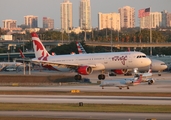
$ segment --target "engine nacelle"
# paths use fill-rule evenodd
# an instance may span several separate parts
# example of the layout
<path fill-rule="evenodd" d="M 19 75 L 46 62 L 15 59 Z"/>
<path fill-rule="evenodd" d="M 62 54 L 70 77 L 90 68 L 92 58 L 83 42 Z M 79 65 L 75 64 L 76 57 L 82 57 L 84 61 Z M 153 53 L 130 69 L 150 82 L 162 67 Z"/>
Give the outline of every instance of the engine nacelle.
<path fill-rule="evenodd" d="M 150 79 L 149 81 L 148 79 L 148 84 L 150 85 L 156 82 L 155 81 L 154 79 Z"/>
<path fill-rule="evenodd" d="M 79 67 L 78 67 L 77 71 L 78 73 L 83 75 L 87 75 L 91 74 L 93 70 L 92 69 L 91 67 L 87 66 L 81 66 Z"/>
<path fill-rule="evenodd" d="M 128 71 L 128 69 L 123 69 L 119 70 L 111 70 L 117 74 L 126 74 Z"/>

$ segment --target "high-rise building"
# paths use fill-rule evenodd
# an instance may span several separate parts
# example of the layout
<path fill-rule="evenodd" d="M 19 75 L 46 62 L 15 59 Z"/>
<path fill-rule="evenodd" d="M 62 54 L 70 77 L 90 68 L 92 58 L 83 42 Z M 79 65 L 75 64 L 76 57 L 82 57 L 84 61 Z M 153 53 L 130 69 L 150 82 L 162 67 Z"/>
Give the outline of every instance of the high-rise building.
<path fill-rule="evenodd" d="M 161 12 L 162 16 L 162 23 L 161 27 L 166 28 L 167 26 L 167 16 L 168 12 L 165 10 Z"/>
<path fill-rule="evenodd" d="M 150 26 L 152 28 L 161 27 L 162 25 L 162 16 L 161 12 L 150 12 L 150 15 L 142 18 L 140 18 L 140 28 L 146 28 L 150 29 Z"/>
<path fill-rule="evenodd" d="M 73 20 L 71 19 L 73 19 L 72 12 L 72 3 L 68 0 L 64 0 L 62 4 L 61 2 L 61 29 L 67 32 L 71 31 L 69 30 L 72 29 L 73 25 L 72 24 Z"/>
<path fill-rule="evenodd" d="M 121 29 L 120 24 L 120 14 L 118 13 L 99 13 L 98 16 L 98 24 L 99 30 L 106 29 L 107 28 L 115 30 L 120 31 L 120 27 Z"/>
<path fill-rule="evenodd" d="M 119 24 L 121 24 L 121 28 L 134 28 L 135 26 L 135 9 L 129 6 L 125 6 L 121 8 L 119 8 L 118 12 L 119 10 L 120 15 L 120 19 L 121 23 Z"/>
<path fill-rule="evenodd" d="M 25 21 L 25 25 L 29 28 L 37 28 L 38 26 L 38 17 L 37 16 L 29 15 L 28 16 L 24 16 Z"/>
<path fill-rule="evenodd" d="M 54 20 L 50 18 L 46 17 L 43 17 L 43 28 L 54 29 Z"/>
<path fill-rule="evenodd" d="M 81 29 L 91 30 L 90 29 L 92 28 L 91 23 L 91 11 L 90 0 L 82 0 L 80 1 L 79 14 L 79 25 Z"/>
<path fill-rule="evenodd" d="M 168 13 L 167 16 L 167 27 L 171 27 L 171 13 Z"/>
<path fill-rule="evenodd" d="M 16 20 L 8 19 L 7 20 L 3 20 L 3 28 L 6 29 L 10 29 L 8 30 L 15 28 L 16 28 Z"/>

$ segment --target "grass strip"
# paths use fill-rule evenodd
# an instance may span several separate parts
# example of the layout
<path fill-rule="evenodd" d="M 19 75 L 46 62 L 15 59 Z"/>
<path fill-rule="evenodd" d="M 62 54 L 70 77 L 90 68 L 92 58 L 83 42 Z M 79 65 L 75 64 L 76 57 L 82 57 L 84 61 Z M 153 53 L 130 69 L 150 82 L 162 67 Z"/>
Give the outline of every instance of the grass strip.
<path fill-rule="evenodd" d="M 0 110 L 3 111 L 66 111 L 91 112 L 124 112 L 147 113 L 171 113 L 171 106 L 167 105 L 138 105 L 120 104 L 83 104 L 83 106 L 79 106 L 79 104 L 44 104 L 38 103 L 34 104 L 30 103 L 29 104 L 25 103 L 20 104 L 16 103 L 0 103 Z"/>
<path fill-rule="evenodd" d="M 81 96 L 85 95 L 84 96 L 88 95 L 89 96 L 144 96 L 159 97 L 171 97 L 171 93 L 167 92 L 169 93 L 157 92 L 84 92 L 80 91 L 79 93 L 72 93 L 69 91 L 0 91 L 0 95 L 81 95 L 79 96 L 83 95 Z"/>
<path fill-rule="evenodd" d="M 81 118 L 82 119 L 77 118 L 79 119 L 75 118 L 46 118 L 32 117 L 9 117 L 3 116 L 5 117 L 0 117 L 0 120 L 92 120 L 90 119 L 83 119 Z M 94 119 L 93 118 L 93 120 L 94 120 Z"/>

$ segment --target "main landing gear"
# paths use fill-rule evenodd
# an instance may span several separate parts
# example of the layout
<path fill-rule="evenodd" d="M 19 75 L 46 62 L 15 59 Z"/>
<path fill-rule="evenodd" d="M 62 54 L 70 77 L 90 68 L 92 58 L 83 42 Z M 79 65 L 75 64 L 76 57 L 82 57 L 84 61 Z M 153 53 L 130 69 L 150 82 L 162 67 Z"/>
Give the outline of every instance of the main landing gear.
<path fill-rule="evenodd" d="M 99 74 L 98 77 L 99 80 L 104 80 L 105 79 L 105 75 L 103 74 Z"/>

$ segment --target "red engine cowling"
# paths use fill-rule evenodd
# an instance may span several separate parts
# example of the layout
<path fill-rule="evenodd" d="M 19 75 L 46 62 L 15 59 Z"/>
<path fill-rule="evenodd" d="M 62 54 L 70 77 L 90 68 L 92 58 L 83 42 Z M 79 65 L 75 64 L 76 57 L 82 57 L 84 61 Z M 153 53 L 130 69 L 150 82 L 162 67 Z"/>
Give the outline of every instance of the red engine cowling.
<path fill-rule="evenodd" d="M 92 69 L 91 67 L 87 66 L 81 66 L 79 67 L 78 67 L 77 71 L 78 73 L 83 75 L 87 75 L 91 74 L 93 70 Z"/>
<path fill-rule="evenodd" d="M 115 72 L 117 74 L 125 74 L 129 71 L 126 69 L 123 69 L 119 70 L 113 70 L 113 72 Z"/>

